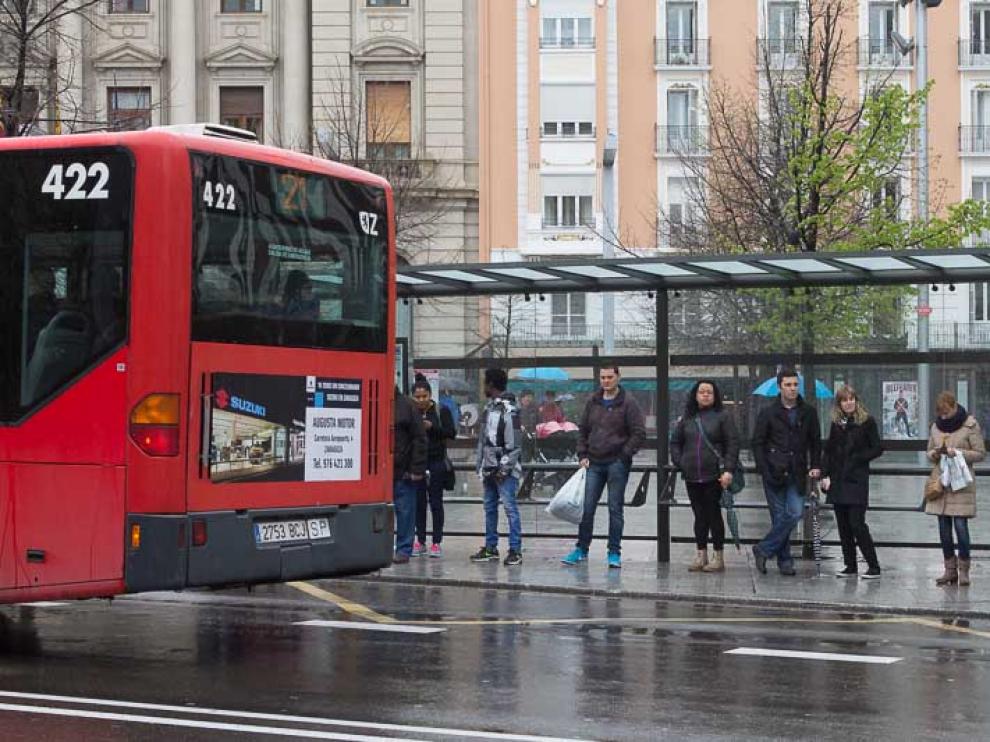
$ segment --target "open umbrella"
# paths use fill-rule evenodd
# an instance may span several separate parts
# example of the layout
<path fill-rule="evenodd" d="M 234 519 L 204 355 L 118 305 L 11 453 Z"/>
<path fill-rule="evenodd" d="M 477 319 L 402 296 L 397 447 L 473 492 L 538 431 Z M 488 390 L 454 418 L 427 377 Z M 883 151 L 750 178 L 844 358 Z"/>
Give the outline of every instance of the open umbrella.
<path fill-rule="evenodd" d="M 569 381 L 569 375 L 563 369 L 555 367 L 537 367 L 522 369 L 516 374 L 515 378 L 520 379 L 534 381 Z"/>
<path fill-rule="evenodd" d="M 763 382 L 751 393 L 756 396 L 773 397 L 779 394 L 779 389 L 776 377 L 771 377 Z M 816 396 L 821 399 L 830 399 L 834 397 L 834 393 L 820 380 L 816 380 L 815 384 Z M 803 376 L 799 376 L 799 389 L 804 390 L 805 384 Z"/>
<path fill-rule="evenodd" d="M 721 505 L 725 510 L 725 517 L 737 550 L 741 550 L 741 542 L 738 517 L 734 507 L 734 494 L 727 489 L 722 491 L 721 500 Z"/>

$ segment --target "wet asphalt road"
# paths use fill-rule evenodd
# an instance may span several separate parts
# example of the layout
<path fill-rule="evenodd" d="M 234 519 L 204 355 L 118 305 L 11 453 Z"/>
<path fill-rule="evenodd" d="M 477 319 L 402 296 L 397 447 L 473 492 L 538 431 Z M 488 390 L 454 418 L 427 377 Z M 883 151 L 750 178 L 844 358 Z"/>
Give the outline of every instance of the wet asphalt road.
<path fill-rule="evenodd" d="M 458 588 L 439 588 L 350 581 L 208 593 L 171 594 L 40 607 L 0 606 L 0 740 L 195 740 L 315 738 L 320 739 L 521 739 L 523 735 L 557 738 L 628 740 L 653 739 L 988 739 L 990 730 L 990 624 L 793 612 Z M 855 661 L 725 654 L 739 649 L 850 654 Z M 376 630 L 298 624 L 312 620 L 359 622 Z M 895 659 L 894 664 L 865 664 L 863 658 Z"/>

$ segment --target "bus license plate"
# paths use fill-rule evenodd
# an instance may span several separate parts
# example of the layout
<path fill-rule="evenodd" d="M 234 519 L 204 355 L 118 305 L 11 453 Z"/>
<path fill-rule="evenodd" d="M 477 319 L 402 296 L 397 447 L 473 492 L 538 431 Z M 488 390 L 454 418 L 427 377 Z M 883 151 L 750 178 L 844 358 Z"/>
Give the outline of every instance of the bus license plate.
<path fill-rule="evenodd" d="M 301 519 L 297 520 L 258 522 L 254 525 L 256 544 L 266 544 L 317 540 L 330 538 L 332 534 L 329 518 L 314 518 L 306 520 Z"/>

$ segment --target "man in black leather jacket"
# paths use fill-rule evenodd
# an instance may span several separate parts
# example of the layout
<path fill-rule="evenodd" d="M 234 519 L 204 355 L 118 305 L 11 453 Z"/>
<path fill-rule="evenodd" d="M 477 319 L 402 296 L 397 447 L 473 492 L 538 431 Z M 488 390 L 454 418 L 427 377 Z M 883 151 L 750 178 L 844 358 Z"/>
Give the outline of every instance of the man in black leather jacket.
<path fill-rule="evenodd" d="M 752 446 L 757 468 L 762 477 L 771 519 L 771 529 L 763 540 L 752 548 L 758 570 L 765 574 L 767 560 L 776 556 L 780 572 L 785 575 L 796 575 L 790 549 L 790 534 L 802 517 L 808 477 L 820 478 L 821 434 L 817 410 L 805 403 L 799 393 L 799 380 L 796 370 L 785 368 L 778 372 L 777 379 L 780 392 L 777 401 L 763 409 L 758 416 L 752 440 Z"/>

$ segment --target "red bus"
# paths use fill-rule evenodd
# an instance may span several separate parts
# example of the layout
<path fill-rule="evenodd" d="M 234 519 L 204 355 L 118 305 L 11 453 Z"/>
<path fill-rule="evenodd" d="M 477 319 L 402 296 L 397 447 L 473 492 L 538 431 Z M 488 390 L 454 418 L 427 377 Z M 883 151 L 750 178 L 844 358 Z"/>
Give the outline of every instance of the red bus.
<path fill-rule="evenodd" d="M 391 562 L 393 529 L 389 432 L 394 372 L 394 214 L 391 190 L 384 179 L 345 166 L 237 139 L 238 131 L 200 125 L 135 132 L 0 140 L 0 603 L 314 578 L 371 571 Z"/>

